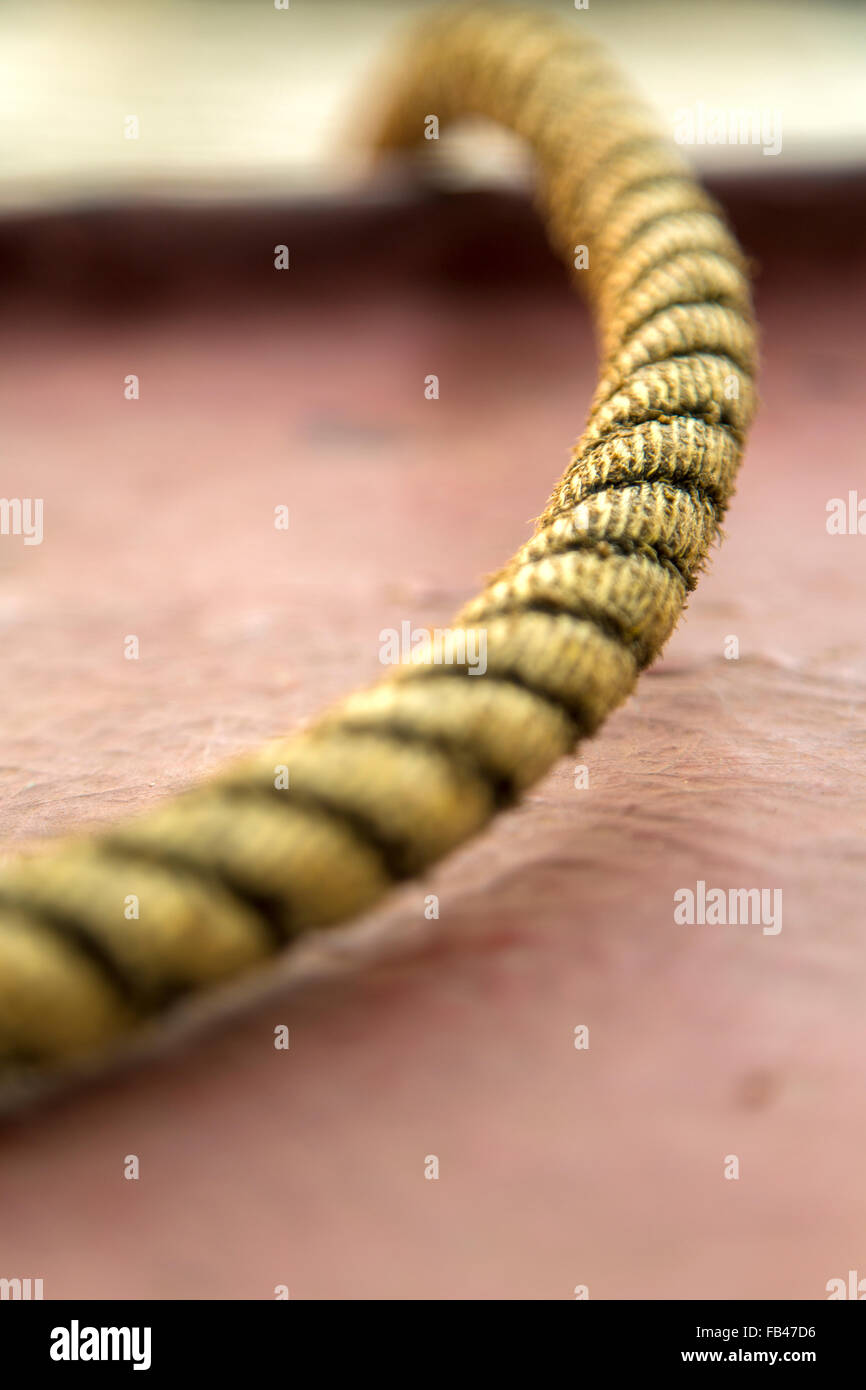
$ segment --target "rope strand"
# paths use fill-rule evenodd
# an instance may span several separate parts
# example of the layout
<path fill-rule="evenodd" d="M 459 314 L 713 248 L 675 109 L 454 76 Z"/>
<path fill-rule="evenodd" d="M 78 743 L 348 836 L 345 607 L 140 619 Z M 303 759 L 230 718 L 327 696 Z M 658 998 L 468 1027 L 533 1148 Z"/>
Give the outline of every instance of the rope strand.
<path fill-rule="evenodd" d="M 246 758 L 196 790 L 130 822 L 11 864 L 0 873 L 0 1063 L 8 1074 L 44 1073 L 114 1048 L 127 1032 L 151 1024 L 185 996 L 260 966 L 301 932 L 347 920 L 484 828 L 625 699 L 672 632 L 699 575 L 729 499 L 752 411 L 755 340 L 746 267 L 720 214 L 594 43 L 539 13 L 482 5 L 438 10 L 411 35 L 395 62 L 377 145 L 382 152 L 418 144 L 431 110 L 446 127 L 468 113 L 489 116 L 526 138 L 536 155 L 541 209 L 553 247 L 571 265 L 578 243 L 588 248 L 590 265 L 573 276 L 594 307 L 601 348 L 599 382 L 586 428 L 530 539 L 456 618 L 456 629 L 484 629 L 487 667 L 480 676 L 464 660 L 438 665 L 429 653 L 393 670 L 375 687 L 352 695 L 303 732 Z M 127 921 L 129 895 L 138 897 L 140 917 Z M 290 770 L 287 789 L 274 776 L 282 765 Z"/>

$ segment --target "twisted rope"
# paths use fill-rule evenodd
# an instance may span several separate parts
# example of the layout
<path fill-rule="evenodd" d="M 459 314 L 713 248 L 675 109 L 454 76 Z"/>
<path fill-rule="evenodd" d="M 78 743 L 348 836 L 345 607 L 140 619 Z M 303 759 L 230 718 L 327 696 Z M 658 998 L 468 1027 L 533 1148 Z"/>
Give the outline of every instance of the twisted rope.
<path fill-rule="evenodd" d="M 242 761 L 208 783 L 140 818 L 12 864 L 0 874 L 0 1059 L 8 1072 L 46 1071 L 114 1047 L 121 1036 L 161 1015 L 184 996 L 258 967 L 300 933 L 350 918 L 481 830 L 622 702 L 672 632 L 705 559 L 729 499 L 753 405 L 754 336 L 747 274 L 738 248 L 716 209 L 597 47 L 569 27 L 531 13 L 484 5 L 437 11 L 411 38 L 396 64 L 378 143 L 383 150 L 416 144 L 432 111 L 446 126 L 467 112 L 485 114 L 526 138 L 535 153 L 543 214 L 553 246 L 571 264 L 576 243 L 588 246 L 590 266 L 574 275 L 594 306 L 601 345 L 600 378 L 585 431 L 531 538 L 456 619 L 456 626 L 486 632 L 487 670 L 470 678 L 467 664 L 437 665 L 429 653 L 332 709 L 307 730 Z M 135 894 L 140 918 L 128 921 L 124 905 Z M 274 772 L 289 768 L 287 790 Z"/>

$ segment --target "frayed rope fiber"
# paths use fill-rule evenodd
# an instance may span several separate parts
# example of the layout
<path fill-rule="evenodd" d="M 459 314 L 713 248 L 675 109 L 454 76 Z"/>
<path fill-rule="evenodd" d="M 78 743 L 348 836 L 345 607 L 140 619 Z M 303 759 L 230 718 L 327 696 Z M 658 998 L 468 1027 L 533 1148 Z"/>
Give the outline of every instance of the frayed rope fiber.
<path fill-rule="evenodd" d="M 429 652 L 327 712 L 306 730 L 234 765 L 213 780 L 135 820 L 7 865 L 0 875 L 0 1060 L 8 1077 L 45 1073 L 115 1049 L 123 1036 L 155 1021 L 185 997 L 256 968 L 304 931 L 344 921 L 372 905 L 395 882 L 418 874 L 487 825 L 622 702 L 673 631 L 728 505 L 752 409 L 755 342 L 748 277 L 741 253 L 716 208 L 597 47 L 571 23 L 493 4 L 435 10 L 396 54 L 378 145 L 383 151 L 418 144 L 431 111 L 446 128 L 465 114 L 485 114 L 526 138 L 536 157 L 541 209 L 554 248 L 572 265 L 577 244 L 588 247 L 589 265 L 573 276 L 594 306 L 600 340 L 600 378 L 586 428 L 530 539 L 455 620 L 455 627 L 486 633 L 486 673 L 434 662 Z M 127 920 L 123 906 L 132 893 L 140 900 L 139 920 Z M 278 786 L 275 770 L 288 768 L 288 788 Z"/>

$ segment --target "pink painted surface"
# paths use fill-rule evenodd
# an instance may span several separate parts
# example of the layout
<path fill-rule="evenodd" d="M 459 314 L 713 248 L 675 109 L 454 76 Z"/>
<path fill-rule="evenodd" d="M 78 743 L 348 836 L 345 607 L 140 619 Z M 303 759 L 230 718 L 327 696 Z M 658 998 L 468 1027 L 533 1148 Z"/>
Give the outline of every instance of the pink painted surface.
<path fill-rule="evenodd" d="M 569 1298 L 580 1283 L 595 1297 L 825 1297 L 826 1280 L 866 1266 L 863 842 L 866 537 L 827 535 L 826 501 L 865 487 L 862 423 L 864 257 L 849 193 L 813 187 L 775 206 L 739 196 L 733 212 L 761 266 L 762 408 L 720 549 L 664 659 L 606 728 L 481 840 L 365 921 L 309 948 L 309 962 L 186 1047 L 4 1123 L 0 1135 L 0 1275 L 43 1277 L 46 1297 L 266 1298 L 286 1283 L 293 1298 Z M 591 330 L 521 205 L 481 198 L 326 215 L 277 210 L 222 223 L 200 214 L 83 219 L 4 233 L 3 262 L 17 277 L 1 327 L 2 495 L 45 497 L 45 543 L 0 540 L 2 841 L 10 849 L 152 803 L 379 673 L 379 630 L 407 620 L 441 623 L 525 537 L 581 425 L 595 378 Z M 713 887 L 781 887 L 784 928 L 675 926 L 672 893 L 701 879 Z M 825 211 L 821 244 L 799 232 L 798 201 Z M 264 271 L 277 241 L 292 242 L 291 272 Z M 140 636 L 141 661 L 122 659 L 127 633 Z M 123 400 L 126 374 L 140 375 L 141 400 Z M 424 895 L 440 894 L 440 920 L 424 920 Z M 291 1050 L 274 1051 L 273 1028 L 290 1026 Z M 288 534 L 271 525 L 276 504 L 290 506 Z M 140 1156 L 140 1182 L 122 1178 L 128 1153 Z M 424 400 L 424 377 L 439 374 L 441 399 Z M 424 1180 L 427 1154 L 439 1156 L 440 1180 Z M 589 767 L 589 789 L 574 789 L 575 763 Z M 589 1051 L 572 1046 L 578 1024 L 590 1027 Z M 723 1178 L 729 1154 L 740 1157 L 740 1181 Z M 723 657 L 729 635 L 739 638 L 739 660 Z"/>

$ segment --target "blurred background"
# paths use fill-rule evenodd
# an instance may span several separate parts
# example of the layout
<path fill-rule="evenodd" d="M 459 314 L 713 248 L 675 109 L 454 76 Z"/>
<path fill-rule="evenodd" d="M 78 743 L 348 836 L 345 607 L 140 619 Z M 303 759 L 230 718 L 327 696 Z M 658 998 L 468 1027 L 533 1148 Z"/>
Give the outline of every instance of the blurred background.
<path fill-rule="evenodd" d="M 5 140 L 3 205 L 9 209 L 155 198 L 226 200 L 344 195 L 359 180 L 351 148 L 378 93 L 366 80 L 384 50 L 428 5 L 410 0 L 292 0 L 281 10 L 270 0 L 149 0 L 144 5 L 115 5 L 106 0 L 5 1 L 2 17 L 2 117 L 12 138 Z M 696 105 L 780 111 L 785 121 L 782 166 L 760 158 L 760 149 L 724 144 L 695 146 L 695 163 L 703 169 L 771 177 L 780 168 L 838 169 L 859 163 L 866 152 L 866 115 L 862 95 L 866 19 L 861 5 L 733 1 L 722 6 L 639 0 L 597 0 L 581 11 L 569 0 L 537 5 L 603 40 L 671 126 L 678 108 Z M 509 143 L 488 133 L 486 143 L 474 138 L 462 172 L 506 182 L 520 177 L 522 162 L 511 146 L 512 168 L 501 153 Z M 139 140 L 122 139 L 124 117 L 139 115 Z"/>
<path fill-rule="evenodd" d="M 571 1298 L 580 1284 L 595 1298 L 826 1297 L 826 1281 L 866 1267 L 863 872 L 866 538 L 827 532 L 828 502 L 865 492 L 862 423 L 866 202 L 866 15 L 860 5 L 602 3 L 581 11 L 563 0 L 545 6 L 604 41 L 674 134 L 684 110 L 778 112 L 778 146 L 695 143 L 687 152 L 725 208 L 754 266 L 763 351 L 761 406 L 721 548 L 661 662 L 603 730 L 480 841 L 360 923 L 308 943 L 285 962 L 266 995 L 236 999 L 220 1029 L 44 1109 L 7 1117 L 0 1134 L 0 1277 L 42 1277 L 46 1297 L 271 1298 L 278 1284 L 300 1298 Z M 0 392 L 2 496 L 44 498 L 44 543 L 0 537 L 0 831 L 4 852 L 133 811 L 185 786 L 379 673 L 379 630 L 408 621 L 441 624 L 526 537 L 582 426 L 596 377 L 592 328 L 533 212 L 531 161 L 516 141 L 482 124 L 443 139 L 427 163 L 370 176 L 363 141 L 381 97 L 380 63 L 423 5 L 248 0 L 6 4 L 0 10 Z M 783 887 L 784 931 L 674 927 L 672 892 L 696 882 Z M 128 1153 L 141 1156 L 142 1182 L 122 1180 Z M 291 1050 L 274 1053 L 275 1025 L 291 1027 Z M 274 273 L 275 245 L 290 247 L 289 273 Z M 122 659 L 127 634 L 140 637 L 141 660 Z M 727 1155 L 740 1156 L 741 1180 L 723 1179 Z M 273 530 L 276 505 L 289 506 L 289 532 Z M 424 1180 L 427 1155 L 440 1157 L 440 1180 Z M 590 1027 L 589 1051 L 573 1048 L 576 1026 Z M 440 399 L 424 398 L 428 373 L 440 377 Z M 440 897 L 439 919 L 423 915 L 429 892 Z"/>

